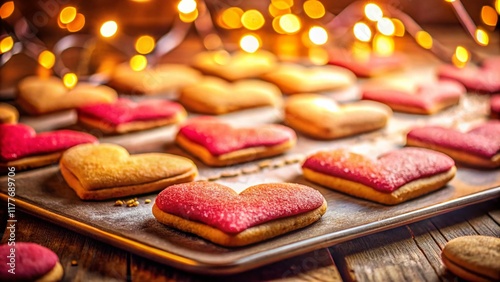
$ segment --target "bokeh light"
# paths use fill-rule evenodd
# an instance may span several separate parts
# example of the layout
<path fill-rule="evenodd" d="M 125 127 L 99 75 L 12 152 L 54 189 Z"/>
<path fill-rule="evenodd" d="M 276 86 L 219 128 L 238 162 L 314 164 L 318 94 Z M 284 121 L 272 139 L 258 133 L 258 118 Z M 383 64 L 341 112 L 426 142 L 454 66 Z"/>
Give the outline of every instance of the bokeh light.
<path fill-rule="evenodd" d="M 378 34 L 374 37 L 373 42 L 373 50 L 377 55 L 384 56 L 389 56 L 393 54 L 394 52 L 394 46 L 395 48 L 394 40 L 392 37 L 383 35 L 382 34 Z"/>
<path fill-rule="evenodd" d="M 256 52 L 260 47 L 261 43 L 260 44 L 260 39 L 257 35 L 251 34 L 247 34 L 242 37 L 240 41 L 240 46 L 245 52 L 252 53 Z"/>
<path fill-rule="evenodd" d="M 143 35 L 138 38 L 135 43 L 135 49 L 138 53 L 143 54 L 147 54 L 151 52 L 155 47 L 155 39 L 152 37 L 148 35 Z"/>
<path fill-rule="evenodd" d="M 71 6 L 70 6 L 62 9 L 59 15 L 60 22 L 63 24 L 67 24 L 71 22 L 76 18 L 77 12 L 76 8 Z"/>
<path fill-rule="evenodd" d="M 301 22 L 297 15 L 291 14 L 287 14 L 282 16 L 281 16 L 279 20 L 279 24 L 281 28 L 285 33 L 292 34 L 298 32 L 301 28 Z"/>
<path fill-rule="evenodd" d="M 484 24 L 491 26 L 496 26 L 496 25 L 498 21 L 498 15 L 494 8 L 493 8 L 489 6 L 483 6 L 481 10 L 481 18 Z"/>
<path fill-rule="evenodd" d="M 286 14 L 291 13 L 291 9 L 290 8 L 282 9 L 277 8 L 273 3 L 270 3 L 268 7 L 269 14 L 273 17 L 277 17 Z"/>
<path fill-rule="evenodd" d="M 317 45 L 321 45 L 325 44 L 328 40 L 328 34 L 326 30 L 322 27 L 318 26 L 314 26 L 309 29 L 309 33 L 308 33 L 310 41 L 314 44 Z"/>
<path fill-rule="evenodd" d="M 420 46 L 426 49 L 431 49 L 433 45 L 433 40 L 429 33 L 426 32 L 426 31 L 420 30 L 422 31 L 418 31 L 415 36 L 415 39 Z"/>
<path fill-rule="evenodd" d="M 47 69 L 50 69 L 54 66 L 55 62 L 55 55 L 51 52 L 47 50 L 45 50 L 41 52 L 38 57 L 38 63 L 43 67 Z"/>
<path fill-rule="evenodd" d="M 308 56 L 311 62 L 315 65 L 324 65 L 328 63 L 329 58 L 328 51 L 321 47 L 317 46 L 312 46 L 308 51 Z"/>
<path fill-rule="evenodd" d="M 79 31 L 84 27 L 85 23 L 85 17 L 83 14 L 79 13 L 78 12 L 75 18 L 72 22 L 68 23 L 66 27 L 70 32 L 75 32 Z"/>
<path fill-rule="evenodd" d="M 132 70 L 136 71 L 140 71 L 144 70 L 147 66 L 147 59 L 145 56 L 141 55 L 135 55 L 130 59 L 129 64 Z"/>
<path fill-rule="evenodd" d="M 116 34 L 118 27 L 117 23 L 114 21 L 108 21 L 104 23 L 103 23 L 100 29 L 100 32 L 103 37 L 110 37 Z"/>
<path fill-rule="evenodd" d="M 307 0 L 303 5 L 304 13 L 305 11 L 306 15 L 313 19 L 318 19 L 324 16 L 325 14 L 325 8 L 321 2 L 317 0 Z"/>
<path fill-rule="evenodd" d="M 193 12 L 189 13 L 179 13 L 179 17 L 181 21 L 188 23 L 193 22 L 198 18 L 199 13 L 197 9 L 196 8 Z"/>
<path fill-rule="evenodd" d="M 71 89 L 75 87 L 78 81 L 78 78 L 75 73 L 66 73 L 63 77 L 63 84 L 69 89 Z"/>
<path fill-rule="evenodd" d="M 359 22 L 354 25 L 353 30 L 355 37 L 359 40 L 363 42 L 368 42 L 371 40 L 372 34 L 371 30 L 368 25 L 362 22 Z"/>
<path fill-rule="evenodd" d="M 395 29 L 394 31 L 394 35 L 400 37 L 404 36 L 405 32 L 405 27 L 401 20 L 395 18 L 390 19 L 392 20 Z"/>
<path fill-rule="evenodd" d="M 260 11 L 253 9 L 251 10 L 245 11 L 241 17 L 241 22 L 244 27 L 250 30 L 257 30 L 261 28 L 264 25 L 265 21 L 264 17 Z"/>
<path fill-rule="evenodd" d="M 475 33 L 475 35 L 477 43 L 483 46 L 485 46 L 489 44 L 489 36 L 487 32 L 482 29 L 478 28 Z"/>
<path fill-rule="evenodd" d="M 221 16 L 221 20 L 225 27 L 231 29 L 236 29 L 242 27 L 241 18 L 243 14 L 244 13 L 242 9 L 237 7 L 232 7 L 223 11 Z"/>
<path fill-rule="evenodd" d="M 182 0 L 178 3 L 177 7 L 179 12 L 185 14 L 189 14 L 195 11 L 197 7 L 197 5 L 196 1 L 192 0 Z"/>
<path fill-rule="evenodd" d="M 5 53 L 9 51 L 13 48 L 14 42 L 13 38 L 10 36 L 8 36 L 4 38 L 0 41 L 0 54 L 3 53 Z"/>
<path fill-rule="evenodd" d="M 383 13 L 380 7 L 377 5 L 373 3 L 366 4 L 364 8 L 365 16 L 372 21 L 378 21 L 383 18 Z"/>
<path fill-rule="evenodd" d="M 469 58 L 469 53 L 467 49 L 465 47 L 461 46 L 457 46 L 455 51 L 455 55 L 458 61 L 464 63 L 468 62 Z"/>
<path fill-rule="evenodd" d="M 15 5 L 13 1 L 6 1 L 0 8 L 0 18 L 5 19 L 12 15 L 13 11 L 14 13 Z"/>
<path fill-rule="evenodd" d="M 377 24 L 377 30 L 384 35 L 389 36 L 390 36 L 394 35 L 395 31 L 395 26 L 392 20 L 388 18 L 384 17 L 378 21 Z"/>

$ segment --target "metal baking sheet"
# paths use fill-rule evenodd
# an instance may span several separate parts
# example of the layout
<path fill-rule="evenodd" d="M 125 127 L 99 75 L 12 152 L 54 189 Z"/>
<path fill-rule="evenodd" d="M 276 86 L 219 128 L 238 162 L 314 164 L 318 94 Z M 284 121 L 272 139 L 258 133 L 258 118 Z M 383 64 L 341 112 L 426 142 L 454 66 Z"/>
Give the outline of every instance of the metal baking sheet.
<path fill-rule="evenodd" d="M 16 173 L 16 206 L 44 219 L 134 253 L 188 271 L 207 274 L 227 274 L 240 272 L 283 259 L 365 235 L 423 219 L 468 205 L 500 197 L 500 174 L 498 170 L 480 170 L 459 166 L 456 177 L 444 188 L 428 195 L 394 206 L 386 206 L 355 198 L 316 185 L 302 178 L 300 163 L 265 168 L 256 173 L 221 179 L 216 181 L 239 191 L 257 183 L 284 182 L 301 183 L 318 189 L 328 201 L 328 209 L 322 219 L 308 227 L 269 240 L 244 247 L 230 248 L 219 246 L 192 235 L 166 227 L 156 221 L 151 212 L 152 204 L 144 204 L 145 198 L 154 201 L 156 193 L 138 196 L 141 205 L 131 208 L 114 206 L 115 200 L 97 202 L 80 200 L 64 181 L 57 166 L 53 166 L 26 172 Z M 419 116 L 396 113 L 386 129 L 349 138 L 332 141 L 318 141 L 299 135 L 297 146 L 288 153 L 271 159 L 276 165 L 290 156 L 299 154 L 306 155 L 321 149 L 336 148 L 348 148 L 357 152 L 375 155 L 403 146 L 405 133 L 408 128 L 417 124 L 440 124 L 462 128 L 467 128 L 482 120 L 487 110 L 485 96 L 468 96 L 460 105 L 433 116 Z M 172 143 L 176 128 L 166 127 L 147 131 L 118 136 L 101 136 L 101 142 L 111 142 L 121 144 L 132 152 L 158 151 L 190 156 Z M 239 124 L 270 122 L 279 122 L 281 118 L 278 111 L 267 109 L 259 109 L 224 116 L 220 118 Z M 223 168 L 210 168 L 196 161 L 202 179 L 227 170 L 235 170 L 257 165 L 259 161 Z M 7 201 L 7 177 L 0 177 L 0 199 Z"/>

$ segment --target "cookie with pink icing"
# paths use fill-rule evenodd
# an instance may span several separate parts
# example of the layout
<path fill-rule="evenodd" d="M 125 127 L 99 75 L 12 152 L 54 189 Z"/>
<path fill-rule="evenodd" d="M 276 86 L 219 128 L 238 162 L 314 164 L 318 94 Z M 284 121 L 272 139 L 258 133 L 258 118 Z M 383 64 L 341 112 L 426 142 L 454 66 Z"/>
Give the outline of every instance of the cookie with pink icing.
<path fill-rule="evenodd" d="M 466 132 L 462 132 L 454 129 L 437 126 L 429 126 L 414 128 L 407 133 L 407 145 L 427 148 L 445 153 L 458 162 L 467 165 L 485 168 L 496 168 L 500 166 L 500 121 L 493 120 L 482 124 Z"/>
<path fill-rule="evenodd" d="M 252 127 L 236 128 L 215 118 L 205 117 L 190 120 L 184 125 L 180 129 L 176 137 L 177 144 L 203 161 L 205 164 L 213 166 L 223 166 L 250 161 L 266 157 L 278 155 L 292 148 L 296 142 L 296 133 L 291 129 L 281 125 L 263 125 Z"/>
<path fill-rule="evenodd" d="M 168 226 L 187 232 L 192 233 L 218 244 L 226 246 L 243 246 L 271 238 L 307 226 L 320 219 L 322 215 L 326 212 L 327 204 L 323 196 L 316 190 L 305 185 L 286 183 L 263 184 L 252 186 L 238 194 L 232 189 L 226 186 L 212 182 L 192 182 L 169 186 L 159 194 L 153 207 L 153 214 L 158 221 Z"/>
<path fill-rule="evenodd" d="M 372 52 L 366 53 L 363 57 L 363 55 L 356 56 L 356 54 L 343 49 L 335 49 L 329 52 L 329 64 L 343 67 L 350 70 L 358 77 L 372 77 L 392 71 L 399 70 L 404 66 L 405 60 L 401 55 L 381 56 L 377 55 Z"/>
<path fill-rule="evenodd" d="M 335 190 L 354 196 L 389 205 L 397 204 L 431 192 L 444 186 L 455 176 L 456 168 L 453 159 L 441 153 L 421 148 L 403 148 L 379 156 L 376 160 L 354 153 L 339 149 L 331 151 L 321 151 L 313 154 L 306 159 L 302 166 L 304 177 L 309 180 Z"/>
<path fill-rule="evenodd" d="M 123 98 L 119 98 L 116 102 L 108 104 L 100 104 L 81 107 L 77 109 L 78 117 L 79 122 L 90 127 L 99 129 L 107 133 L 123 133 L 148 129 L 178 123 L 186 118 L 187 114 L 185 110 L 180 104 L 166 100 L 150 99 L 137 102 Z"/>
<path fill-rule="evenodd" d="M 60 281 L 62 278 L 64 273 L 62 265 L 60 264 L 58 256 L 51 250 L 38 244 L 26 242 L 17 242 L 13 245 L 11 241 L 9 244 L 4 244 L 0 246 L 0 281 Z"/>
<path fill-rule="evenodd" d="M 465 93 L 465 89 L 458 83 L 450 81 L 433 81 L 422 83 L 415 83 L 411 81 L 401 80 L 392 80 L 383 79 L 379 80 L 375 80 L 363 86 L 362 99 L 367 100 L 371 100 L 383 103 L 389 106 L 395 111 L 420 114 L 433 114 L 451 106 L 458 104 L 462 95 Z"/>
<path fill-rule="evenodd" d="M 500 119 L 500 95 L 495 95 L 490 97 L 490 117 L 493 119 Z"/>
<path fill-rule="evenodd" d="M 70 130 L 61 130 L 39 133 L 37 134 L 34 129 L 24 124 L 0 124 L 0 170 L 4 170 L 8 167 L 14 167 L 18 170 L 40 167 L 57 162 L 65 150 L 77 145 L 85 143 L 97 143 L 98 139 L 89 134 Z"/>
<path fill-rule="evenodd" d="M 470 91 L 493 94 L 494 93 L 500 93 L 500 57 L 491 57 L 484 60 L 481 66 L 477 67 L 470 64 L 463 68 L 459 68 L 452 65 L 444 65 L 439 68 L 437 72 L 439 79 L 453 80 L 462 84 Z"/>

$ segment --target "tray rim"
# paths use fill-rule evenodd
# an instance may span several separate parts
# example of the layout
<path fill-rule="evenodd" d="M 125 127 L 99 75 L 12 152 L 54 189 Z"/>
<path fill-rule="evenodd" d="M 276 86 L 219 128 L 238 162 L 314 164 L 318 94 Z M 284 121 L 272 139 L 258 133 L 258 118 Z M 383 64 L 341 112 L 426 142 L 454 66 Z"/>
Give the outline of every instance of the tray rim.
<path fill-rule="evenodd" d="M 20 207 L 25 212 L 81 234 L 143 257 L 183 270 L 193 273 L 215 275 L 227 275 L 239 273 L 309 252 L 368 235 L 408 224 L 449 212 L 468 206 L 495 199 L 500 197 L 500 185 L 489 189 L 464 196 L 402 214 L 354 227 L 314 237 L 247 256 L 231 263 L 213 264 L 199 261 L 153 247 L 145 243 L 117 235 L 50 210 L 45 209 L 23 199 L 16 196 L 16 207 Z M 0 200 L 7 202 L 9 196 L 0 190 Z"/>

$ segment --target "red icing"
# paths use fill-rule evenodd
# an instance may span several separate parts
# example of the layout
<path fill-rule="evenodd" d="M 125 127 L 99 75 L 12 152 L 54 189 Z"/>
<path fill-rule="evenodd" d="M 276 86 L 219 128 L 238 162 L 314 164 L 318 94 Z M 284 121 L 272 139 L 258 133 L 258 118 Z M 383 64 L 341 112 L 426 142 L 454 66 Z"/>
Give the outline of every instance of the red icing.
<path fill-rule="evenodd" d="M 394 55 L 392 56 L 379 56 L 372 54 L 365 60 L 356 60 L 353 56 L 346 51 L 340 50 L 333 50 L 330 55 L 329 64 L 340 66 L 348 69 L 352 71 L 356 76 L 361 77 L 369 77 L 380 72 L 396 69 L 403 66 L 404 60 L 401 56 Z"/>
<path fill-rule="evenodd" d="M 380 102 L 425 109 L 431 109 L 435 104 L 450 100 L 459 99 L 465 91 L 461 85 L 451 81 L 441 81 L 437 82 L 430 82 L 418 86 L 416 93 L 409 93 L 398 89 L 390 90 L 383 88 L 378 90 L 376 86 L 367 88 L 363 91 L 362 98 L 366 100 L 372 100 Z"/>
<path fill-rule="evenodd" d="M 302 168 L 307 168 L 320 173 L 342 178 L 363 184 L 381 192 L 389 193 L 412 181 L 447 171 L 454 166 L 454 161 L 450 158 L 442 153 L 420 148 L 403 148 L 380 156 L 375 162 L 361 155 L 342 150 L 326 151 L 316 153 L 306 159 Z"/>
<path fill-rule="evenodd" d="M 468 90 L 489 93 L 500 93 L 500 57 L 493 57 L 484 60 L 482 67 L 478 68 L 469 66 L 462 68 L 458 68 L 452 65 L 444 65 L 438 69 L 438 76 L 442 79 L 450 79 L 462 83 Z"/>
<path fill-rule="evenodd" d="M 491 113 L 495 113 L 500 116 L 500 95 L 495 95 L 491 97 L 490 102 L 490 109 Z"/>
<path fill-rule="evenodd" d="M 136 102 L 122 98 L 111 104 L 100 104 L 81 107 L 77 109 L 78 114 L 92 118 L 101 120 L 112 125 L 119 125 L 125 123 L 136 121 L 147 121 L 151 120 L 171 118 L 183 110 L 183 107 L 177 103 L 165 100 L 147 100 Z"/>
<path fill-rule="evenodd" d="M 227 233 L 239 233 L 250 227 L 276 219 L 299 214 L 316 209 L 323 204 L 324 198 L 317 190 L 303 185 L 287 183 L 263 184 L 250 187 L 239 195 L 227 186 L 211 182 L 192 182 L 170 186 L 161 192 L 156 199 L 156 204 L 159 209 L 165 212 L 193 221 L 201 222 Z"/>
<path fill-rule="evenodd" d="M 57 255 L 52 250 L 34 243 L 21 242 L 17 242 L 13 247 L 6 244 L 0 245 L 0 281 L 33 281 L 46 274 L 55 267 L 56 264 L 59 260 Z M 11 253 L 11 249 L 15 249 L 15 274 L 8 273 L 10 260 L 8 257 Z"/>
<path fill-rule="evenodd" d="M 80 132 L 69 130 L 61 130 L 36 134 L 33 128 L 23 124 L 0 124 L 0 161 L 11 161 L 30 156 L 54 153 L 65 150 L 76 145 L 86 143 L 95 143 L 99 140 L 92 135 Z"/>
<path fill-rule="evenodd" d="M 471 130 L 467 133 L 460 132 L 453 129 L 445 128 L 437 126 L 431 126 L 416 128 L 412 129 L 407 135 L 407 138 L 456 150 L 466 152 L 477 155 L 481 157 L 490 158 L 499 153 L 500 151 L 500 121 L 490 121 L 479 126 Z"/>
<path fill-rule="evenodd" d="M 228 124 L 221 122 L 214 118 L 206 117 L 191 120 L 180 129 L 179 133 L 191 141 L 196 143 L 206 148 L 211 154 L 216 156 L 246 148 L 264 146 L 272 146 L 284 143 L 296 139 L 296 133 L 291 129 L 281 125 L 264 125 L 254 128 L 233 128 Z"/>

